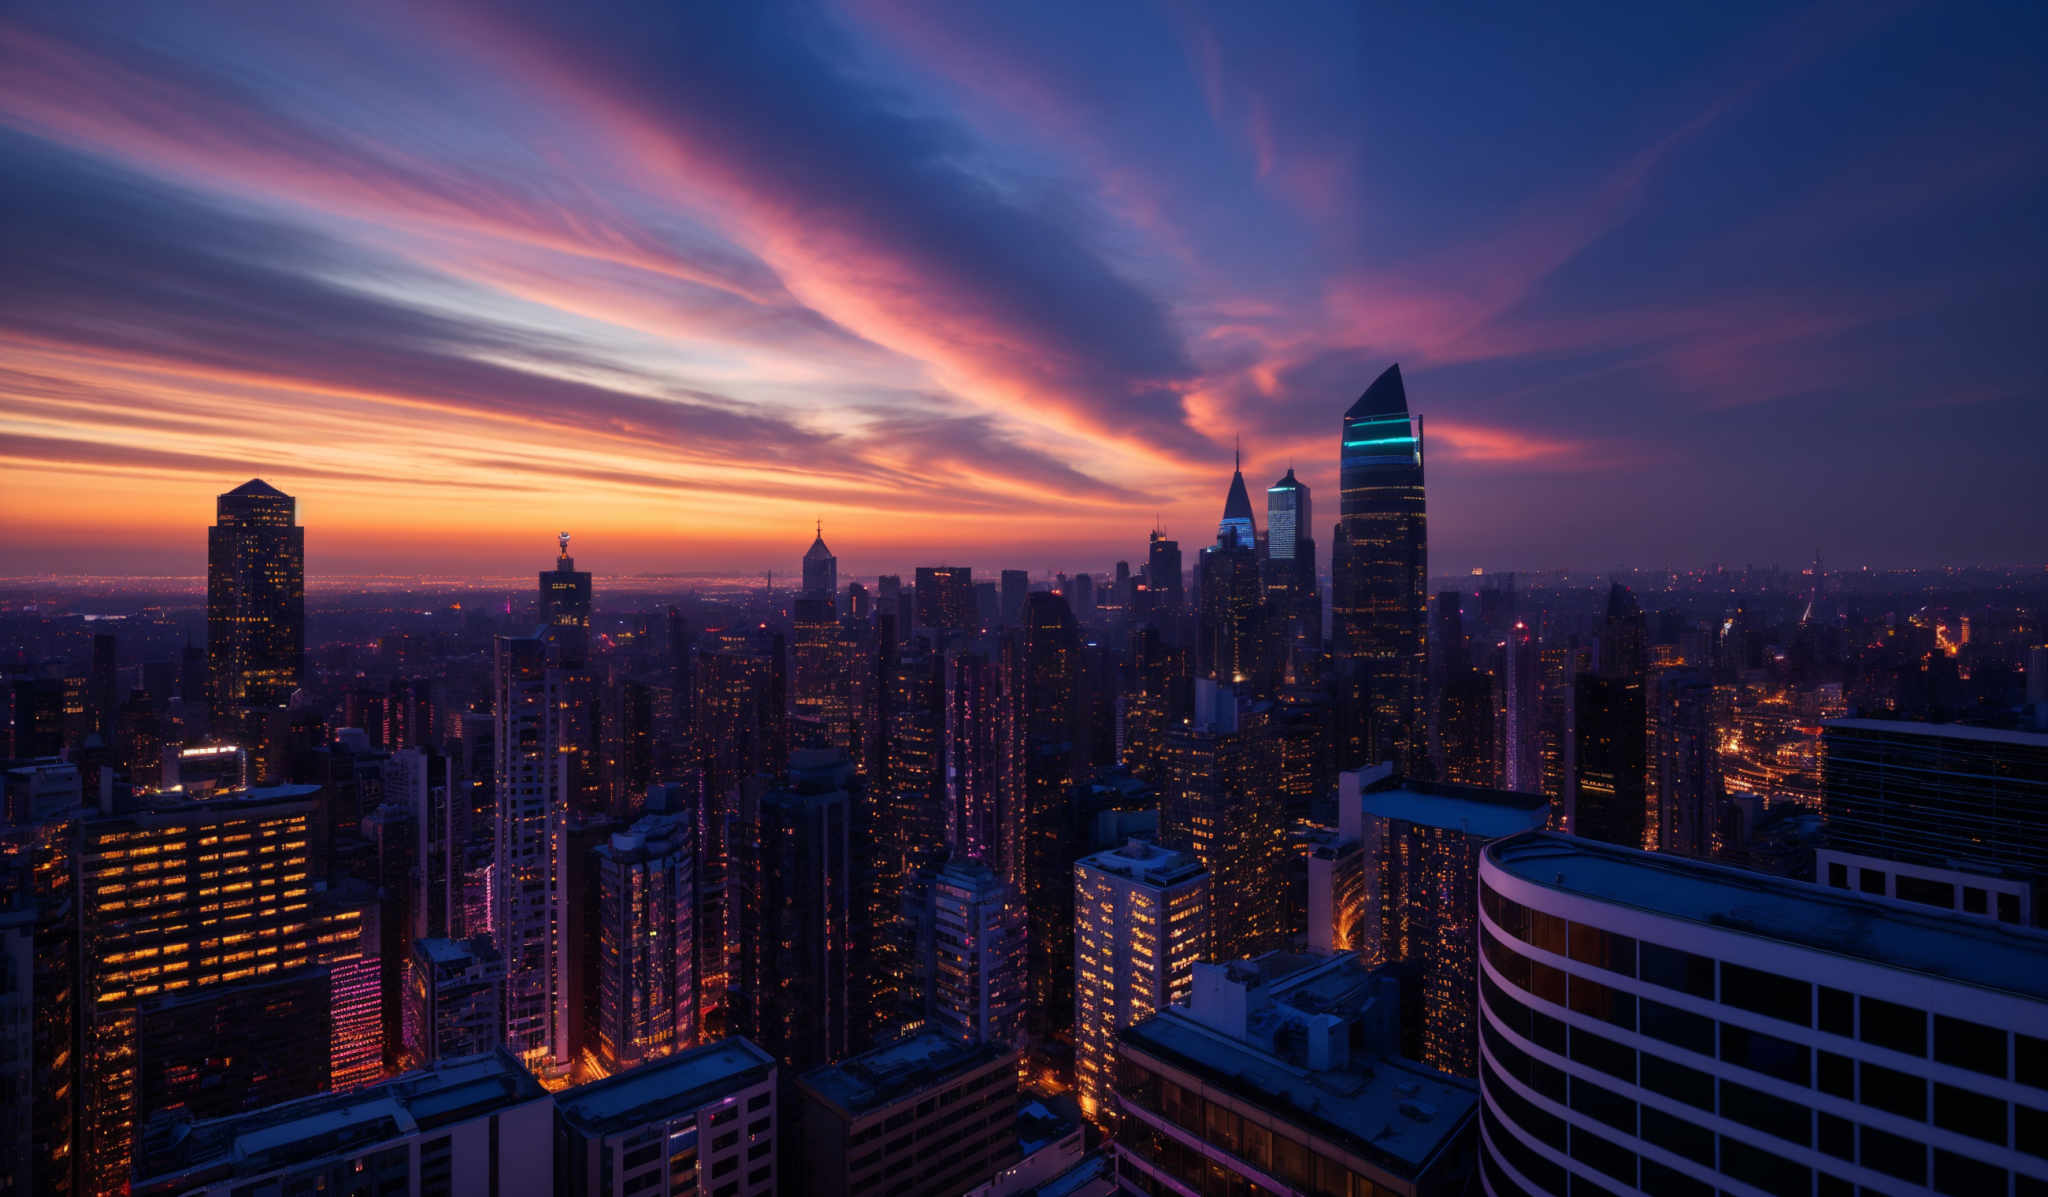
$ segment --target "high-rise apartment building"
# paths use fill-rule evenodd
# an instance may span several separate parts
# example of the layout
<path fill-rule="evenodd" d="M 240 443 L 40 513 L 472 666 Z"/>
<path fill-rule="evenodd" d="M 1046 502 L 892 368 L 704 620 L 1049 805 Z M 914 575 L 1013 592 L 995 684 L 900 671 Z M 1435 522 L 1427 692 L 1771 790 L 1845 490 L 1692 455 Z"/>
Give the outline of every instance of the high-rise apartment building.
<path fill-rule="evenodd" d="M 1192 716 L 1167 734 L 1169 780 L 1160 800 L 1159 833 L 1162 844 L 1194 853 L 1211 876 L 1213 954 L 1228 957 L 1254 954 L 1280 947 L 1286 932 L 1284 908 L 1275 898 L 1283 892 L 1287 826 L 1285 801 L 1278 784 L 1278 743 L 1271 730 L 1271 703 L 1250 701 L 1241 690 L 1197 678 Z"/>
<path fill-rule="evenodd" d="M 691 1046 L 698 1036 L 694 928 L 696 897 L 694 882 L 695 845 L 689 814 L 678 812 L 647 814 L 595 850 L 598 891 L 598 973 L 596 1054 L 606 1070 L 617 1070 Z"/>
<path fill-rule="evenodd" d="M 1706 673 L 1674 669 L 1651 678 L 1647 688 L 1650 759 L 1650 810 L 1654 812 L 1654 839 L 1658 850 L 1702 857 L 1715 855 L 1725 803 L 1714 719 L 1715 689 Z"/>
<path fill-rule="evenodd" d="M 1420 1014 L 1402 1028 L 1406 1054 L 1450 1075 L 1473 1077 L 1477 1066 L 1477 876 L 1484 846 L 1508 836 L 1544 827 L 1549 807 L 1541 795 L 1446 783 L 1415 782 L 1391 776 L 1374 779 L 1362 770 L 1340 777 L 1339 835 L 1334 873 L 1341 878 L 1356 870 L 1362 913 L 1355 925 L 1355 949 L 1368 965 L 1402 962 L 1419 977 Z M 1343 903 L 1328 901 L 1311 905 L 1311 943 L 1342 944 Z"/>
<path fill-rule="evenodd" d="M 1122 1029 L 1189 995 L 1194 964 L 1207 956 L 1211 932 L 1210 877 L 1198 857 L 1133 838 L 1123 846 L 1082 858 L 1074 867 L 1074 1029 L 1076 1085 L 1084 1114 L 1098 1122 L 1107 1120 L 1116 1064 L 1116 1037 Z"/>
<path fill-rule="evenodd" d="M 217 498 L 217 519 L 208 536 L 208 662 L 215 715 L 249 706 L 282 707 L 301 683 L 304 671 L 304 530 L 295 524 L 295 499 L 254 478 Z"/>
<path fill-rule="evenodd" d="M 1411 419 L 1399 366 L 1390 366 L 1344 414 L 1340 463 L 1340 514 L 1333 546 L 1331 607 L 1335 656 L 1347 698 L 1337 742 L 1340 769 L 1391 760 L 1404 771 L 1417 768 L 1426 749 L 1425 725 L 1427 541 L 1423 438 L 1420 417 Z"/>
<path fill-rule="evenodd" d="M 562 672 L 550 667 L 548 640 L 537 635 L 496 638 L 494 689 L 497 812 L 492 883 L 493 938 L 505 962 L 504 1043 L 536 1072 L 567 1067 L 570 1010 L 566 992 L 568 957 L 563 925 L 570 896 L 567 885 L 568 748 L 561 711 Z"/>
<path fill-rule="evenodd" d="M 502 1023 L 503 959 L 486 937 L 463 940 L 431 938 L 415 939 L 405 983 L 403 1033 L 407 1056 L 415 1067 L 432 1068 L 440 1062 L 490 1051 L 499 1041 Z"/>
<path fill-rule="evenodd" d="M 1017 1046 L 1024 1041 L 1027 943 L 1024 910 L 1013 889 L 980 860 L 955 858 L 938 871 L 925 886 L 919 944 L 929 943 L 930 961 L 924 966 L 926 1026 L 955 1040 Z"/>
<path fill-rule="evenodd" d="M 1492 844 L 1482 857 L 1482 1125 L 1487 1186 L 1492 1194 L 1559 1195 L 1599 1189 L 1685 1196 L 1710 1193 L 2031 1193 L 2048 1183 L 2048 938 L 2034 931 L 1843 893 L 1736 868 L 1542 832 Z"/>

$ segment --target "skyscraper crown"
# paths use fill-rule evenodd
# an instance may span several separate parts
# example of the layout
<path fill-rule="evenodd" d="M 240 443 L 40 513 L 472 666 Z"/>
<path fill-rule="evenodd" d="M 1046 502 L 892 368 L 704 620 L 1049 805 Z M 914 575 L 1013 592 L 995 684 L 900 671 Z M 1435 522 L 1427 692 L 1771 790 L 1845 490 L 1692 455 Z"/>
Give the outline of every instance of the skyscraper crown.
<path fill-rule="evenodd" d="M 1396 415 L 1407 415 L 1409 410 L 1400 368 L 1397 363 L 1388 367 L 1367 389 L 1345 414 L 1347 419 L 1375 416 Z"/>

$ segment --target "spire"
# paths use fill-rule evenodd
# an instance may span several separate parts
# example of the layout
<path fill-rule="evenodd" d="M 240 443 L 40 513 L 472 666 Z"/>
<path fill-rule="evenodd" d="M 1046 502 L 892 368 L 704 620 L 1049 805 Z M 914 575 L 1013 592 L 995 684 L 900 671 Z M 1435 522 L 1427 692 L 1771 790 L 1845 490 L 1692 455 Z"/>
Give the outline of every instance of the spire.
<path fill-rule="evenodd" d="M 1218 544 L 1227 546 L 1235 542 L 1249 548 L 1255 544 L 1257 535 L 1252 507 L 1241 469 L 1241 446 L 1236 457 L 1240 465 L 1234 469 L 1218 534 Z"/>
<path fill-rule="evenodd" d="M 1367 389 L 1345 414 L 1348 419 L 1376 416 L 1407 415 L 1409 410 L 1400 368 L 1397 363 L 1388 367 Z"/>

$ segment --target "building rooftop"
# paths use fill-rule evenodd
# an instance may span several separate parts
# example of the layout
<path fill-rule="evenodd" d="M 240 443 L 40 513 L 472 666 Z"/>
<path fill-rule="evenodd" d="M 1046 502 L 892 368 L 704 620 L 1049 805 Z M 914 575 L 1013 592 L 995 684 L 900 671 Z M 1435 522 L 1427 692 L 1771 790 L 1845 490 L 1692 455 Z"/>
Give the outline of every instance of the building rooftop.
<path fill-rule="evenodd" d="M 1455 830 L 1482 838 L 1499 838 L 1544 827 L 1549 817 L 1549 804 L 1543 795 L 1452 783 L 1432 783 L 1391 777 L 1359 794 L 1362 813 L 1370 817 L 1400 820 L 1420 825 Z"/>
<path fill-rule="evenodd" d="M 2048 1001 L 2048 933 L 1733 867 L 1659 853 L 1649 853 L 1545 831 L 1492 844 L 1486 850 L 1489 859 L 1508 874 L 1545 888 L 1898 969 Z"/>
<path fill-rule="evenodd" d="M 1399 1176 L 1416 1177 L 1465 1129 L 1477 1107 L 1474 1085 L 1388 1054 L 1347 1054 L 1339 1066 L 1316 1068 L 1266 1049 L 1260 1039 L 1273 1040 L 1276 1023 L 1304 1026 L 1322 1022 L 1348 1039 L 1347 1020 L 1371 1016 L 1366 1003 L 1392 1000 L 1353 954 L 1298 956 L 1279 954 L 1217 966 L 1250 992 L 1250 1002 L 1224 1002 L 1226 1016 L 1246 1014 L 1246 1033 L 1241 1036 L 1221 1029 L 1226 1023 L 1196 1009 L 1204 1003 L 1200 979 L 1194 1006 L 1174 1006 L 1121 1032 L 1124 1044 L 1200 1077 L 1206 1085 L 1225 1091 Z"/>
<path fill-rule="evenodd" d="M 188 1124 L 146 1137 L 137 1161 L 138 1188 L 168 1192 L 236 1176 L 256 1176 L 287 1164 L 298 1165 L 355 1154 L 369 1145 L 547 1097 L 539 1084 L 515 1057 L 501 1048 L 491 1053 L 455 1059 L 360 1090 L 319 1095 L 221 1119 Z"/>
<path fill-rule="evenodd" d="M 959 1041 L 932 1031 L 923 1030 L 835 1064 L 803 1074 L 800 1085 L 854 1118 L 1012 1054 L 1002 1046 Z"/>
<path fill-rule="evenodd" d="M 1202 876 L 1204 870 L 1199 858 L 1191 853 L 1167 849 L 1142 839 L 1133 838 L 1120 847 L 1103 851 L 1081 858 L 1076 864 L 1152 886 L 1172 886 Z"/>
<path fill-rule="evenodd" d="M 776 1061 L 749 1040 L 735 1035 L 648 1062 L 612 1076 L 558 1093 L 555 1102 L 560 1121 L 591 1136 L 609 1135 L 697 1109 L 723 1093 L 762 1081 L 774 1071 Z"/>
<path fill-rule="evenodd" d="M 1983 727 L 1952 723 L 1932 723 L 1903 720 L 1847 718 L 1824 721 L 1824 729 L 1840 729 L 2013 745 L 2048 751 L 2048 733 Z"/>

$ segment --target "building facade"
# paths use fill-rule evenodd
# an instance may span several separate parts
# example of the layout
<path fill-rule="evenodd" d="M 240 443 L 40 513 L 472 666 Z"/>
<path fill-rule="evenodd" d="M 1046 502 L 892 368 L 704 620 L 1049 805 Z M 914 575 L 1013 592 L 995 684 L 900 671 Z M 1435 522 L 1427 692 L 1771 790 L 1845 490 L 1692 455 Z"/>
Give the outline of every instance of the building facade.
<path fill-rule="evenodd" d="M 778 1192 L 778 1069 L 774 1060 L 749 1041 L 736 1037 L 703 1044 L 563 1092 L 557 1096 L 554 1194 L 565 1197 L 766 1197 Z"/>
<path fill-rule="evenodd" d="M 595 850 L 598 891 L 598 973 L 596 1054 L 606 1070 L 620 1070 L 695 1044 L 697 1037 L 694 926 L 696 895 L 694 883 L 694 843 L 689 816 L 681 812 L 647 814 Z"/>
<path fill-rule="evenodd" d="M 1713 1193 L 2029 1193 L 2048 1184 L 2048 935 L 1854 895 L 1734 868 L 1543 832 L 1490 845 L 1481 862 L 1482 1125 L 1487 1189 L 1497 1197 L 1631 1190 L 1684 1197 Z"/>
<path fill-rule="evenodd" d="M 1017 1119 L 1019 1057 L 1014 1045 L 967 1043 L 933 1031 L 912 1035 L 799 1078 L 804 1164 L 803 1192 L 823 1197 L 952 1197 L 986 1181 L 1020 1160 Z"/>
<path fill-rule="evenodd" d="M 295 499 L 254 478 L 217 498 L 217 519 L 208 536 L 208 664 L 215 715 L 246 706 L 282 707 L 301 683 L 304 671 L 304 529 L 295 524 Z"/>

